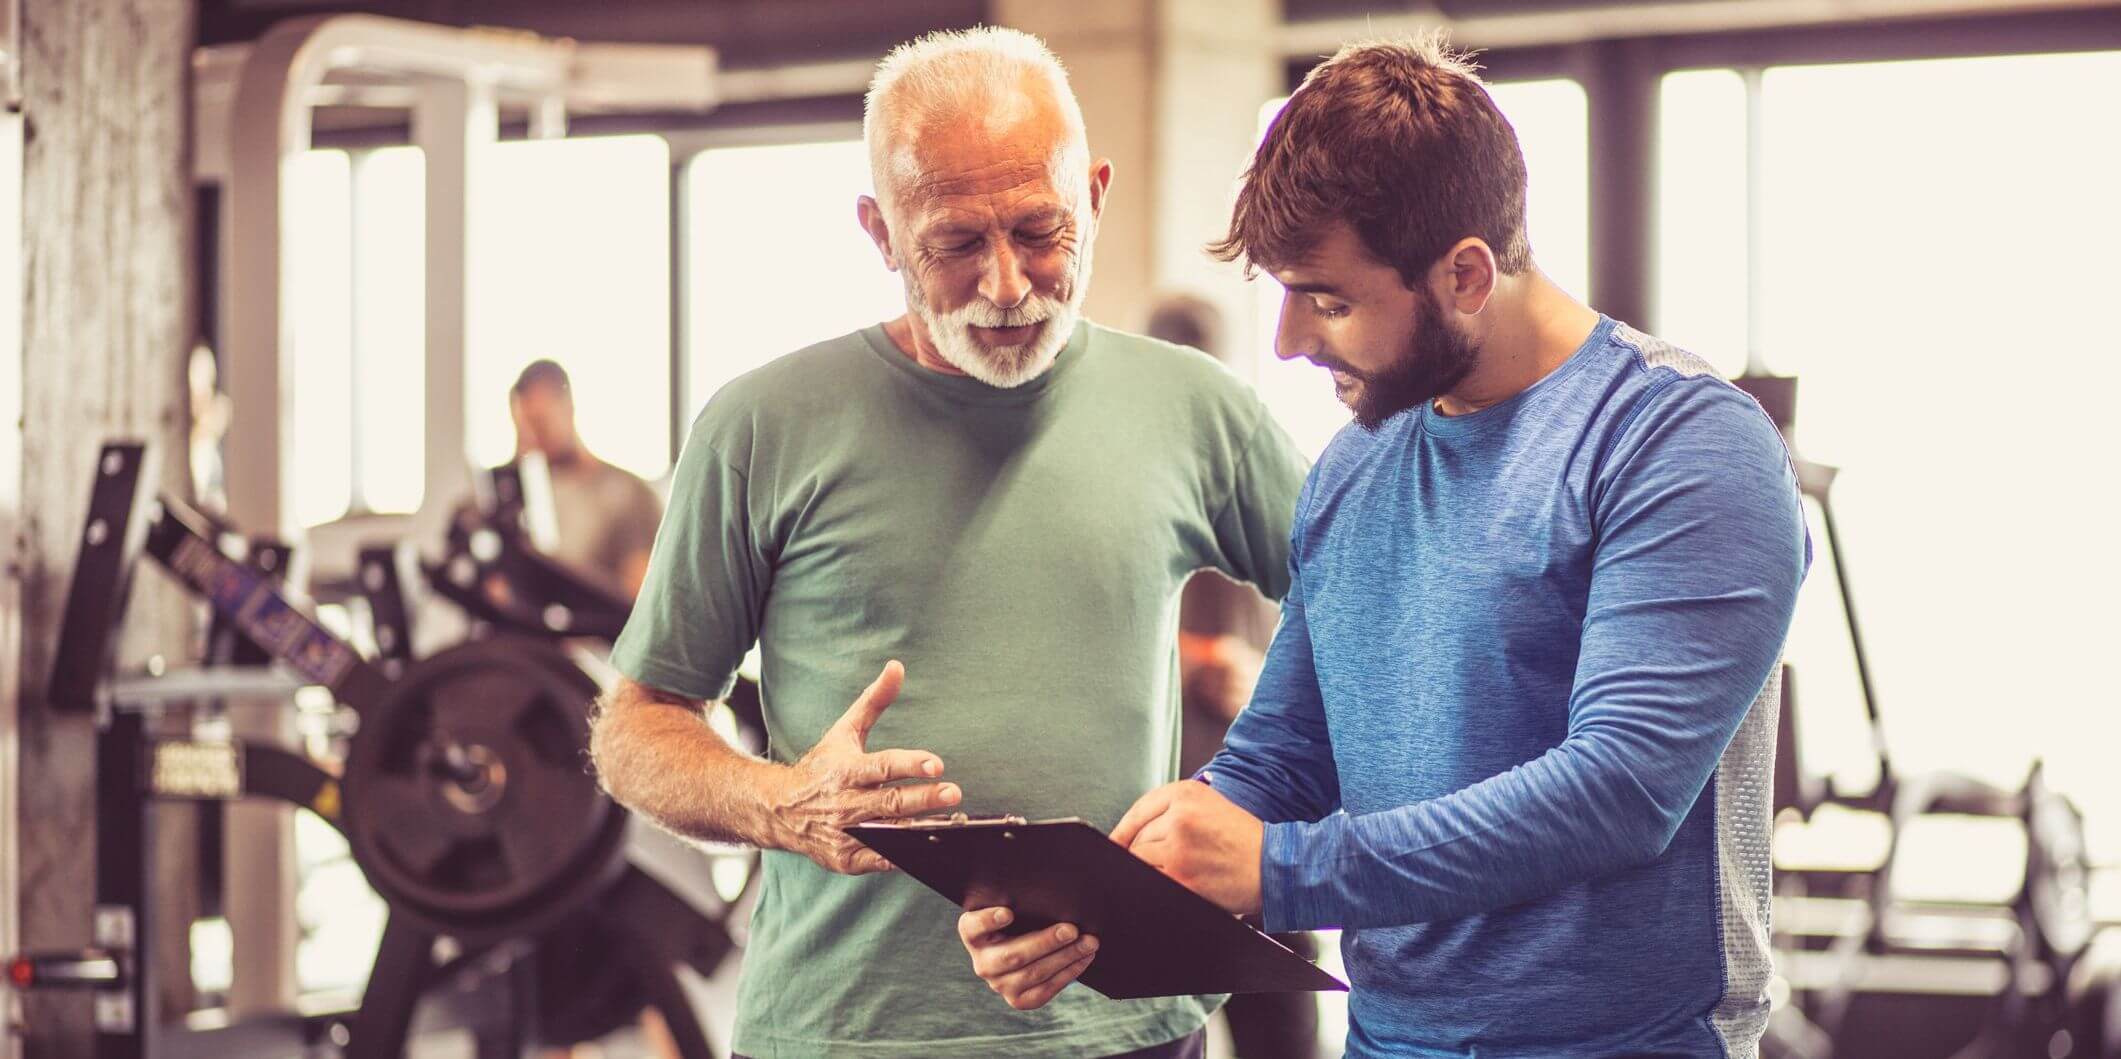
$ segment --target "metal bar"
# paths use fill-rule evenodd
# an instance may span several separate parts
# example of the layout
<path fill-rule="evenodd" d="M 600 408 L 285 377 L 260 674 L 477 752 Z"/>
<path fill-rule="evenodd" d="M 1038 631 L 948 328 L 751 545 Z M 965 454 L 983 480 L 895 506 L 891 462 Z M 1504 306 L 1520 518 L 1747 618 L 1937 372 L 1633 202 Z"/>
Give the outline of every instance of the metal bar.
<path fill-rule="evenodd" d="M 475 337 L 468 302 L 478 236 L 480 171 L 498 137 L 498 118 L 492 90 L 489 85 L 452 81 L 425 84 L 413 113 L 414 140 L 424 153 L 426 194 L 425 220 L 426 416 L 424 529 L 431 534 L 439 529 L 453 498 L 465 494 L 470 484 L 466 421 L 466 357 Z"/>
<path fill-rule="evenodd" d="M 362 383 L 362 367 L 366 353 L 363 320 L 363 308 L 369 297 L 364 284 L 367 262 L 362 189 L 374 152 L 349 152 L 348 237 L 348 356 L 345 382 L 351 438 L 348 448 L 348 515 L 363 514 L 373 510 L 365 486 L 366 461 L 363 453 L 369 439 L 365 437 L 364 412 L 368 396 Z"/>
<path fill-rule="evenodd" d="M 1998 14 L 1996 0 L 1698 0 L 1688 3 L 1623 3 L 1570 6 L 1565 10 L 1451 17 L 1433 9 L 1370 14 L 1352 18 L 1304 20 L 1283 24 L 1279 43 L 1284 56 L 1329 54 L 1344 41 L 1433 29 L 1445 29 L 1460 46 L 1501 50 L 1617 39 L 1663 39 L 1701 56 L 1689 65 L 1714 66 L 1846 60 L 1789 56 L 1841 55 L 1912 58 L 1934 49 L 1985 49 L 1972 54 L 1994 54 L 2010 51 L 2087 50 L 2115 45 L 2077 42 L 2072 36 L 2112 39 L 2121 29 L 2114 26 L 2108 0 L 2050 0 L 2021 6 L 2051 8 Z"/>
<path fill-rule="evenodd" d="M 20 956 L 8 963 L 6 978 L 18 989 L 107 989 L 122 985 L 124 980 L 123 969 L 118 959 L 112 956 L 89 953 L 41 955 L 35 954 Z"/>
<path fill-rule="evenodd" d="M 721 1059 L 708 1040 L 682 985 L 671 965 L 655 959 L 639 946 L 627 946 L 623 951 L 634 966 L 645 1000 L 662 1018 L 680 1059 Z"/>
<path fill-rule="evenodd" d="M 13 85 L 14 55 L 20 32 L 11 22 L 18 10 L 14 0 L 0 0 L 0 19 L 11 20 L 0 32 L 7 37 L 9 55 L 0 58 L 0 249 L 0 300 L 0 569 L 19 561 L 25 539 L 22 505 L 23 396 L 22 391 L 23 228 L 22 191 L 23 118 L 17 108 Z M 0 900 L 0 952 L 14 951 L 20 944 L 19 872 L 20 808 L 18 797 L 18 713 L 21 697 L 22 577 L 0 575 L 0 657 L 9 661 L 0 671 L 0 820 L 7 823 L 0 837 L 0 893 L 10 897 Z M 0 1059 L 15 1059 L 15 1045 L 0 1037 Z"/>
<path fill-rule="evenodd" d="M 1864 645 L 1846 562 L 1846 555 L 1826 491 L 1822 489 L 1816 497 L 1821 513 L 1849 635 L 1852 653 L 1880 768 L 1880 791 L 1889 791 L 1893 778 L 1872 672 Z"/>
<path fill-rule="evenodd" d="M 1790 26 L 1677 36 L 1660 41 L 1659 51 L 1669 68 L 1735 67 L 1894 61 L 2121 49 L 2121 21 L 2106 0 L 2078 4 L 2079 10 L 2026 11 L 1952 18 L 1940 5 L 1958 0 L 1919 0 L 1940 17 L 1868 21 L 1830 27 Z M 1984 0 L 1963 0 L 1969 7 Z"/>
<path fill-rule="evenodd" d="M 1766 161 L 1762 70 L 1756 66 L 1739 71 L 1745 91 L 1746 105 L 1745 194 L 1744 202 L 1746 239 L 1745 273 L 1746 297 L 1746 375 L 1764 375 L 1769 373 L 1764 342 L 1765 300 L 1765 169 Z"/>
<path fill-rule="evenodd" d="M 152 818 L 143 785 L 142 760 L 144 718 L 134 713 L 112 717 L 97 733 L 96 778 L 97 789 L 95 946 L 116 956 L 123 965 L 122 981 L 114 988 L 99 991 L 93 1002 L 97 1059 L 147 1059 L 150 1033 L 158 1020 L 151 980 L 156 970 L 148 944 L 153 935 L 149 854 L 152 840 Z"/>
<path fill-rule="evenodd" d="M 171 668 L 158 675 L 150 673 L 130 674 L 113 679 L 106 685 L 105 698 L 116 709 L 134 709 L 220 698 L 290 698 L 299 690 L 315 683 L 285 665 L 268 666 L 208 666 Z"/>
<path fill-rule="evenodd" d="M 79 551 L 68 595 L 50 681 L 49 698 L 56 709 L 84 713 L 95 708 L 97 687 L 109 665 L 117 630 L 123 619 L 131 577 L 147 526 L 148 454 L 143 442 L 126 441 L 106 443 L 100 452 Z"/>
<path fill-rule="evenodd" d="M 660 962 L 686 964 L 705 977 L 711 977 L 737 946 L 725 927 L 638 866 L 629 865 L 599 902 L 614 925 L 636 937 L 638 946 L 647 949 Z"/>
<path fill-rule="evenodd" d="M 420 994 L 432 971 L 433 936 L 404 917 L 393 914 L 387 922 L 362 1001 L 351 1028 L 351 1038 L 345 1050 L 346 1059 L 399 1059 L 403 1054 Z"/>
<path fill-rule="evenodd" d="M 1591 301 L 1603 312 L 1620 320 L 1646 324 L 1653 317 L 1657 158 L 1658 78 L 1648 46 L 1642 41 L 1600 42 L 1586 47 L 1584 68 L 1590 150 L 1589 211 L 1591 258 Z"/>
<path fill-rule="evenodd" d="M 697 325 L 688 296 L 690 278 L 687 257 L 690 245 L 688 197 L 685 192 L 686 178 L 691 156 L 679 157 L 673 144 L 669 181 L 669 307 L 669 428 L 668 451 L 673 473 L 689 430 L 690 394 L 692 370 L 688 353 L 692 328 Z"/>
<path fill-rule="evenodd" d="M 267 666 L 273 659 L 268 651 L 245 635 L 224 615 L 217 613 L 210 618 L 208 635 L 207 664 L 219 666 Z M 292 553 L 291 546 L 269 536 L 240 540 L 241 559 L 274 584 L 284 584 Z M 215 529 L 210 523 L 206 528 L 211 532 Z"/>
<path fill-rule="evenodd" d="M 393 680 L 413 661 L 413 629 L 402 553 L 398 547 L 385 545 L 361 547 L 358 558 L 358 584 L 369 609 L 372 632 L 378 654 L 378 667 Z"/>
<path fill-rule="evenodd" d="M 199 516 L 166 497 L 147 531 L 146 551 L 248 636 L 306 679 L 329 688 L 338 700 L 361 711 L 371 708 L 388 690 L 388 680 L 350 646 L 300 611 L 264 573 L 224 555 L 201 526 Z"/>
<path fill-rule="evenodd" d="M 309 809 L 333 828 L 342 828 L 340 791 L 337 779 L 312 760 L 286 749 L 253 743 L 242 746 L 243 794 L 266 797 Z"/>

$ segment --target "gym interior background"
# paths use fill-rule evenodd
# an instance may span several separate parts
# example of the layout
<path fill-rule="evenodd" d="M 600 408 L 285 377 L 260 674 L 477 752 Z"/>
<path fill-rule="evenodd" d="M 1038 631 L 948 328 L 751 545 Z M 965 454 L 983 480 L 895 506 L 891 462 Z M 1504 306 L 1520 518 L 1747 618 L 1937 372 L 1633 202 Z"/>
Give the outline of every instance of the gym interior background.
<path fill-rule="evenodd" d="M 1790 643 L 1776 838 L 1779 1055 L 2121 1055 L 2121 700 L 2114 689 L 2117 447 L 2109 430 L 2121 356 L 2110 313 L 2121 270 L 2121 8 L 2034 0 L 1438 0 L 1423 5 L 1355 0 L 626 0 L 0 0 L 0 911 L 0 954 L 27 953 L 0 1005 L 0 1056 L 307 1055 L 401 1039 L 415 1056 L 494 1055 L 600 1037 L 604 1055 L 660 1054 L 633 1012 L 652 1002 L 723 1055 L 751 860 L 739 849 L 700 859 L 692 926 L 613 1000 L 583 962 L 541 961 L 510 931 L 581 895 L 546 891 L 481 902 L 375 873 L 407 835 L 342 833 L 335 812 L 350 708 L 373 722 L 408 678 L 497 680 L 523 664 L 487 658 L 455 677 L 422 663 L 481 629 L 542 638 L 543 689 L 578 687 L 607 614 L 525 539 L 465 527 L 537 509 L 535 476 L 492 473 L 516 454 L 506 391 L 533 358 L 568 367 L 586 445 L 652 483 L 667 476 L 689 420 L 720 385 L 774 356 L 904 311 L 901 291 L 854 222 L 869 180 L 858 121 L 870 65 L 892 44 L 936 28 L 1007 24 L 1041 34 L 1071 68 L 1096 152 L 1117 163 L 1089 315 L 1134 330 L 1176 295 L 1213 307 L 1220 354 L 1314 456 L 1345 417 L 1322 376 L 1269 355 L 1278 289 L 1207 258 L 1252 145 L 1302 73 L 1344 39 L 1441 25 L 1475 48 L 1529 158 L 1531 234 L 1540 264 L 1569 291 L 1748 377 L 1803 459 L 1817 560 Z M 206 601 L 232 583 L 290 595 L 315 622 L 277 641 Z M 509 608 L 449 586 L 466 563 L 513 586 Z M 579 804 L 585 857 L 610 857 L 608 807 Z M 1326 998 L 1318 1054 L 1337 1055 L 1343 1016 Z M 544 1006 L 548 1039 L 525 1037 L 525 1006 Z M 668 869 L 618 862 L 615 886 Z M 292 645 L 312 664 L 261 664 Z"/>

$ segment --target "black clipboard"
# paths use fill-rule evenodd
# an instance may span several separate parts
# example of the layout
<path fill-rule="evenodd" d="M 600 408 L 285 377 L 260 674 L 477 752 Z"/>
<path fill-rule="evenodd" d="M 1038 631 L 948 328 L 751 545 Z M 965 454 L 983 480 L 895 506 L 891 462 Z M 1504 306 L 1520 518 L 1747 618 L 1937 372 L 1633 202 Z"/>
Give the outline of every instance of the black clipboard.
<path fill-rule="evenodd" d="M 1181 885 L 1078 818 L 1031 822 L 1019 817 L 969 818 L 954 816 L 854 825 L 846 832 L 963 909 L 1008 905 L 1015 916 L 1006 933 L 1019 935 L 1068 921 L 1099 940 L 1100 951 L 1078 981 L 1113 1000 L 1198 994 L 1347 990 L 1346 985 L 1288 948 Z"/>

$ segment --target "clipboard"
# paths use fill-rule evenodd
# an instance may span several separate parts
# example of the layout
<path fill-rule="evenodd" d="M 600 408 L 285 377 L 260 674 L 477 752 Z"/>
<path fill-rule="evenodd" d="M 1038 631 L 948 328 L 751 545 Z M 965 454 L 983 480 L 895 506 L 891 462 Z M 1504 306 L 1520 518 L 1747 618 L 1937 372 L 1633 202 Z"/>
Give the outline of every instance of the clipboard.
<path fill-rule="evenodd" d="M 1015 816 L 971 818 L 961 815 L 858 824 L 846 832 L 964 910 L 1007 904 L 1015 914 L 1006 934 L 1019 935 L 1068 921 L 1099 940 L 1098 954 L 1078 980 L 1111 1000 L 1198 994 L 1348 990 L 1345 984 L 1286 947 L 1168 877 L 1078 818 L 1030 822 Z"/>

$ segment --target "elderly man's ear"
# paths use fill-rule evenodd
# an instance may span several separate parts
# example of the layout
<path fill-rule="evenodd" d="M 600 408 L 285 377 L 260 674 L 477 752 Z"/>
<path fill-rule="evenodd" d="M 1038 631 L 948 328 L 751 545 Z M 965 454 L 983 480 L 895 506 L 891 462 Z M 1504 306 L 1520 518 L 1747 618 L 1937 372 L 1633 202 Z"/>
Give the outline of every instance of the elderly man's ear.
<path fill-rule="evenodd" d="M 857 209 L 859 222 L 879 251 L 887 268 L 895 273 L 900 266 L 892 251 L 888 224 L 877 198 L 865 195 L 858 198 Z"/>
<path fill-rule="evenodd" d="M 1100 218 L 1105 204 L 1106 196 L 1113 174 L 1113 165 L 1109 158 L 1097 160 L 1092 166 L 1089 176 L 1090 211 L 1093 218 Z"/>

